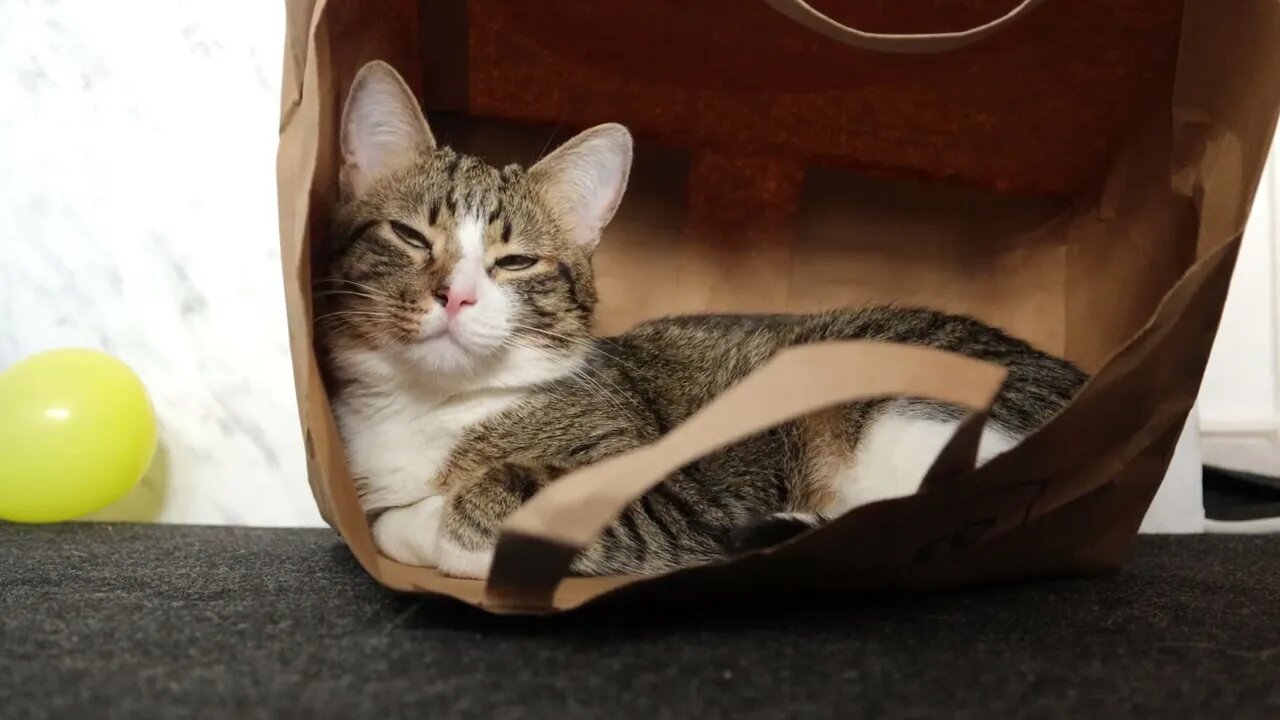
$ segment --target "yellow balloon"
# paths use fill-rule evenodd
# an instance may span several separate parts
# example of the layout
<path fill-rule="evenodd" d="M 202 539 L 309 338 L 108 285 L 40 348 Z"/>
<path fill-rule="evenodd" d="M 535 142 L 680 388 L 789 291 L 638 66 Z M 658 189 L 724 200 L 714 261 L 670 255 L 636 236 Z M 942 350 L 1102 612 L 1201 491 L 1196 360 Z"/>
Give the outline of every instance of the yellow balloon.
<path fill-rule="evenodd" d="M 100 510 L 128 493 L 147 470 L 155 452 L 157 437 L 154 409 L 140 378 L 123 362 L 100 352 L 76 348 L 41 353 L 19 362 L 0 374 L 0 520 L 28 523 L 61 522 Z"/>

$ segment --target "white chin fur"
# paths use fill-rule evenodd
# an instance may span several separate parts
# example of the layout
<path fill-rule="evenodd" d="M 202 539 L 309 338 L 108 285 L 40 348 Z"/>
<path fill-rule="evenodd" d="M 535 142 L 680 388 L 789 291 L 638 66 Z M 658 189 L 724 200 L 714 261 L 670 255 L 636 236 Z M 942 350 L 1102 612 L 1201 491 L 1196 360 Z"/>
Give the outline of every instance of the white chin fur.
<path fill-rule="evenodd" d="M 460 347 L 422 347 L 423 358 L 417 360 L 383 349 L 364 348 L 340 353 L 334 357 L 358 383 L 359 387 L 338 396 L 336 410 L 352 470 L 357 477 L 362 506 L 368 511 L 402 507 L 441 493 L 442 489 L 432 484 L 449 458 L 455 443 L 468 429 L 519 403 L 529 388 L 576 373 L 583 359 L 581 351 L 569 354 L 521 346 L 505 347 L 483 359 Z M 451 361 L 466 372 L 430 371 Z M 464 572 L 466 568 L 450 564 L 451 572 Z M 450 562 L 447 557 L 435 560 L 443 564 Z"/>
<path fill-rule="evenodd" d="M 435 307 L 422 320 L 421 335 L 426 339 L 404 347 L 401 352 L 412 365 L 431 375 L 468 375 L 480 370 L 490 362 L 509 340 L 511 333 L 511 301 L 500 288 L 483 288 L 475 305 L 465 310 L 450 323 L 443 308 Z"/>
<path fill-rule="evenodd" d="M 404 353 L 412 366 L 420 369 L 425 373 L 433 375 L 451 375 L 468 374 L 478 365 L 481 355 L 473 350 L 463 346 L 452 334 L 441 336 L 406 347 Z"/>

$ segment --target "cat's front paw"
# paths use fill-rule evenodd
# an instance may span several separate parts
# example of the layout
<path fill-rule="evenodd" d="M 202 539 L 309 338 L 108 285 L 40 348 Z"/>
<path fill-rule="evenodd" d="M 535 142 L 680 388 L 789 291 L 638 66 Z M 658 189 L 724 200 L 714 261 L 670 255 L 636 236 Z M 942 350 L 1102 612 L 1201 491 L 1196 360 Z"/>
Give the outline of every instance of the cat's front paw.
<path fill-rule="evenodd" d="M 487 545 L 478 548 L 466 547 L 450 534 L 445 526 L 445 517 L 449 502 L 445 496 L 433 496 L 413 504 L 388 510 L 375 520 L 372 531 L 376 547 L 388 558 L 407 565 L 438 568 L 443 573 L 456 577 L 482 579 L 487 576 L 493 557 L 493 548 Z"/>
<path fill-rule="evenodd" d="M 434 496 L 409 505 L 388 510 L 376 519 L 372 528 L 373 538 L 379 550 L 387 557 L 403 564 L 426 567 L 436 567 L 439 563 L 438 550 L 441 520 L 447 500 L 445 496 Z"/>

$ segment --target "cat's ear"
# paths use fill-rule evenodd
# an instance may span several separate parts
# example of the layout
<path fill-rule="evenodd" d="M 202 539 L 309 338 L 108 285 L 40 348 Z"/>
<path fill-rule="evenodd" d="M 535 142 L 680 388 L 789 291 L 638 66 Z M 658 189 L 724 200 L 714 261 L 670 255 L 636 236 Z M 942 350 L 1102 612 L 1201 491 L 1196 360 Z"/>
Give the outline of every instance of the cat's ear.
<path fill-rule="evenodd" d="M 586 130 L 568 141 L 531 168 L 529 173 L 543 197 L 568 226 L 574 243 L 591 248 L 598 242 L 602 231 L 612 218 L 620 202 L 627 183 L 633 155 L 632 138 L 627 129 L 620 124 L 605 124 Z"/>
<path fill-rule="evenodd" d="M 391 66 L 381 61 L 372 61 L 363 66 L 354 79 L 344 107 L 340 139 L 343 161 L 342 182 L 348 190 L 360 195 L 372 181 L 413 157 L 417 152 L 434 148 L 435 142 L 426 120 L 407 84 Z"/>

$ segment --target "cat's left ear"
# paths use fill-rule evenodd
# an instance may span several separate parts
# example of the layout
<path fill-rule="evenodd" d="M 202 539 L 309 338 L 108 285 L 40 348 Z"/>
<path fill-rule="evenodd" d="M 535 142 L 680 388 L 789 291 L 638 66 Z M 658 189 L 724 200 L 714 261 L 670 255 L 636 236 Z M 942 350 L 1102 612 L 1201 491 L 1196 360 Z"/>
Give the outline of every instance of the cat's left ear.
<path fill-rule="evenodd" d="M 569 228 L 573 242 L 591 249 L 598 243 L 602 231 L 612 218 L 625 191 L 633 156 L 633 142 L 629 131 L 620 124 L 605 124 L 587 130 L 574 137 L 532 167 L 529 173 L 543 197 Z"/>

